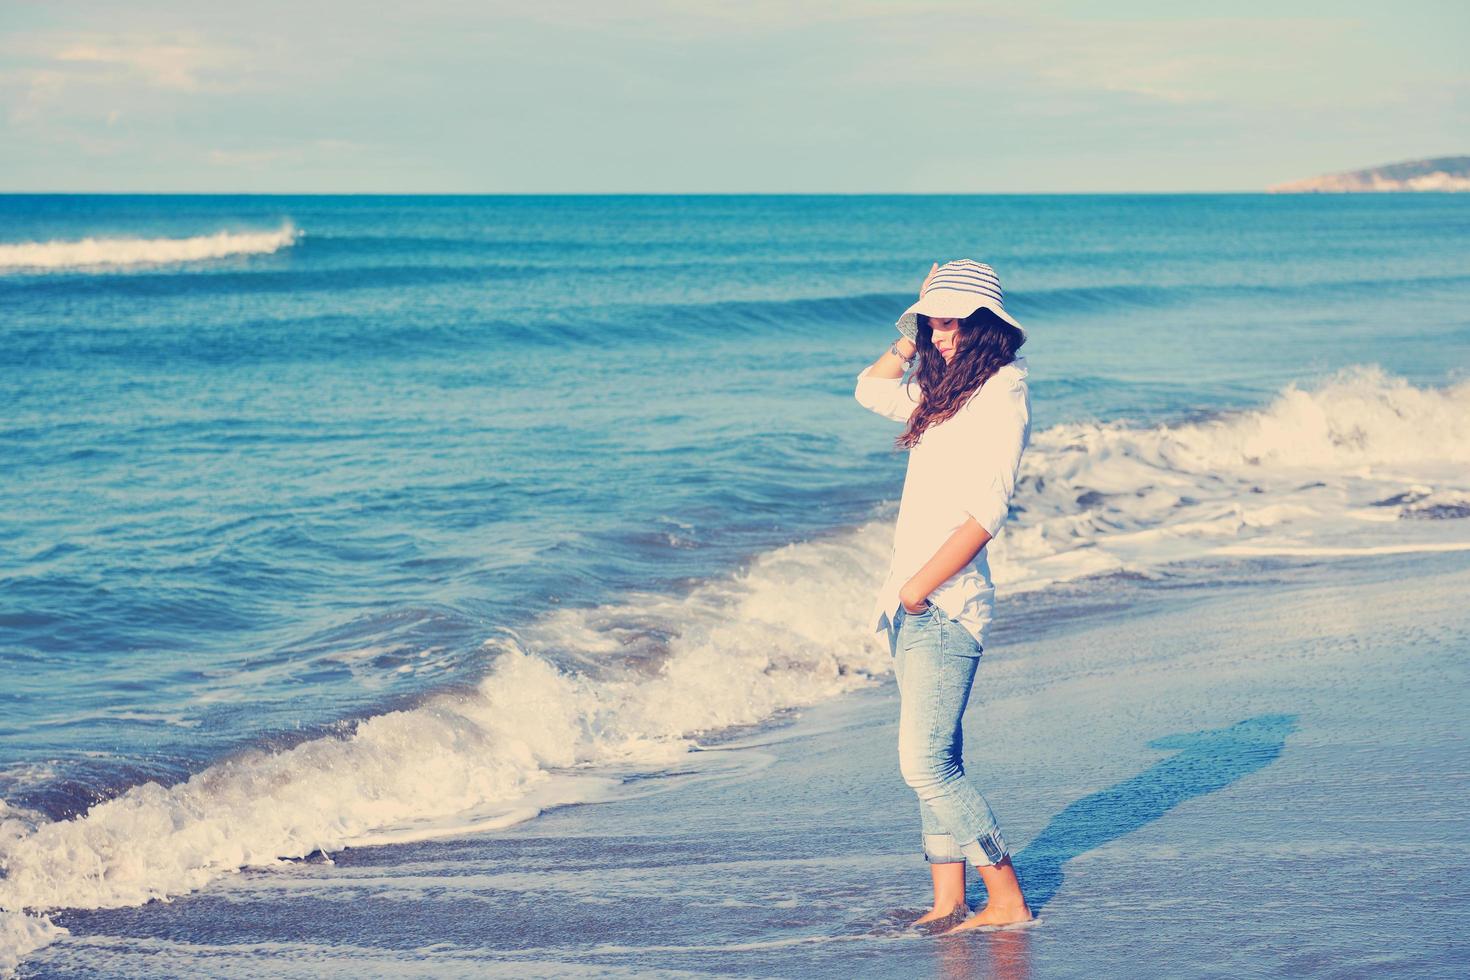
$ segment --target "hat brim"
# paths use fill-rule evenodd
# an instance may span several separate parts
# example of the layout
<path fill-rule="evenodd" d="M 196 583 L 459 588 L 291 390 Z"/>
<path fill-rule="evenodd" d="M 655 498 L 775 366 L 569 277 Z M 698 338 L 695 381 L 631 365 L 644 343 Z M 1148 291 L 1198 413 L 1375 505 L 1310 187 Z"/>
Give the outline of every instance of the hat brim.
<path fill-rule="evenodd" d="M 906 318 L 916 325 L 916 314 L 944 318 L 965 318 L 983 306 L 1005 322 L 1017 328 L 1025 337 L 1026 329 L 1000 306 L 984 297 L 977 297 L 974 292 L 942 289 L 933 289 L 906 310 L 899 319 L 900 325 Z"/>

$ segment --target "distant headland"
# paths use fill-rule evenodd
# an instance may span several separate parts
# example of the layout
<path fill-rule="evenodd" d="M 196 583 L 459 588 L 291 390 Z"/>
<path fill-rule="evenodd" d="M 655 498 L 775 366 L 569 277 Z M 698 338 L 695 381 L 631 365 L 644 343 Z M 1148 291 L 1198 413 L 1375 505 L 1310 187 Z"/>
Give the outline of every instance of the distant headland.
<path fill-rule="evenodd" d="M 1470 156 L 1454 156 L 1404 162 L 1373 168 L 1321 176 L 1273 185 L 1267 188 L 1268 193 L 1322 193 L 1420 191 L 1449 191 L 1470 192 Z"/>

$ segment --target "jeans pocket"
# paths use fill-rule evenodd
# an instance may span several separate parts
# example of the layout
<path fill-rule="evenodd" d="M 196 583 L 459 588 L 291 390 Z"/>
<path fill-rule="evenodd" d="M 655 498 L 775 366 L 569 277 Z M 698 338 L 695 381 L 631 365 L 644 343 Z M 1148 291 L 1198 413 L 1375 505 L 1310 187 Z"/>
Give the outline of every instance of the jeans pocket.
<path fill-rule="evenodd" d="M 937 649 L 939 637 L 936 628 L 939 621 L 937 610 L 932 604 L 920 613 L 910 613 L 900 604 L 897 611 L 897 625 L 895 644 L 896 649 L 911 650 L 921 646 L 927 646 Z"/>
<path fill-rule="evenodd" d="M 932 602 L 928 602 L 922 611 L 915 613 L 909 612 L 900 602 L 897 608 L 898 612 L 904 619 L 917 621 L 925 619 L 934 615 L 938 609 Z"/>

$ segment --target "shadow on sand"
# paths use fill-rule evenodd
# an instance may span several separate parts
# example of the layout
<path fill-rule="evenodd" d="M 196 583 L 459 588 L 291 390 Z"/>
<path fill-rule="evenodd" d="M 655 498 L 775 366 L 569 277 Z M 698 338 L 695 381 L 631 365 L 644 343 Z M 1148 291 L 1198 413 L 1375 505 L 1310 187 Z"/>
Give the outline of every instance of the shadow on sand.
<path fill-rule="evenodd" d="M 1163 816 L 1182 802 L 1220 789 L 1246 775 L 1266 767 L 1280 755 L 1288 735 L 1296 728 L 1296 715 L 1270 714 L 1247 719 L 1226 728 L 1159 737 L 1147 743 L 1150 748 L 1179 750 L 1138 775 L 1105 790 L 1075 801 L 1056 815 L 1044 830 L 1013 859 L 1031 910 L 1038 913 L 1059 891 L 1063 877 L 1062 865 L 1070 859 L 1122 837 Z"/>

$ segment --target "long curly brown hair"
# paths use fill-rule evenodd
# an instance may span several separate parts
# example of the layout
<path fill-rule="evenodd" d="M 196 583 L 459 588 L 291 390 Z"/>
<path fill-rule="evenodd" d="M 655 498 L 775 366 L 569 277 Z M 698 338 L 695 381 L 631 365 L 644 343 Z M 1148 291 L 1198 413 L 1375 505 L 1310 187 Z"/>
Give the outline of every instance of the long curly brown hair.
<path fill-rule="evenodd" d="M 917 314 L 917 365 L 907 383 L 919 382 L 922 392 L 921 402 L 910 417 L 906 430 L 895 442 L 897 448 L 910 449 L 917 444 L 926 429 L 955 415 L 996 371 L 1015 360 L 1017 351 L 1025 342 L 1024 333 L 982 306 L 961 321 L 952 361 L 947 365 L 932 341 L 932 330 L 927 315 Z"/>

